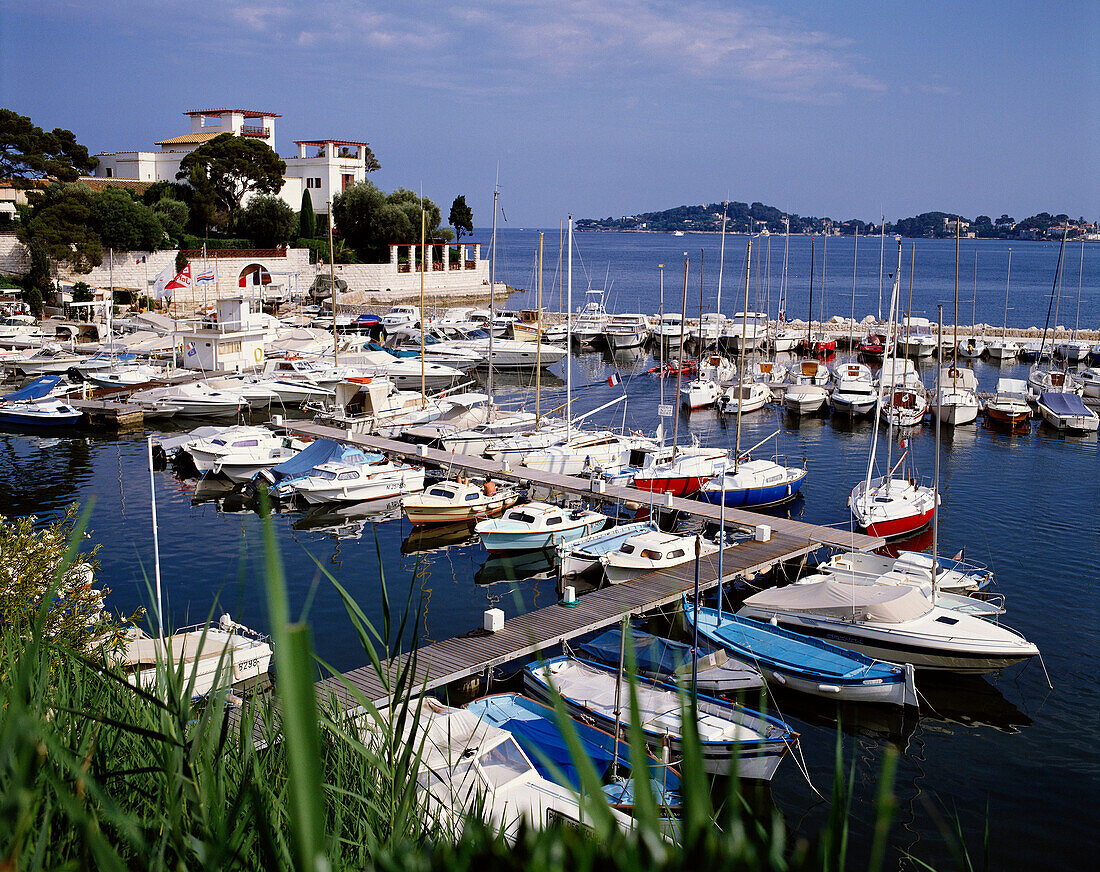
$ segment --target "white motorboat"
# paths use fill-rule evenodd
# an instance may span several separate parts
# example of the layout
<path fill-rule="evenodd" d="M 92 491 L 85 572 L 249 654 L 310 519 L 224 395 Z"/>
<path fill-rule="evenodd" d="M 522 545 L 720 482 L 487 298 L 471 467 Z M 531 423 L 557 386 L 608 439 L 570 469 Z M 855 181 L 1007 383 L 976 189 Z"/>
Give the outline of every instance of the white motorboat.
<path fill-rule="evenodd" d="M 680 388 L 680 394 L 681 404 L 690 410 L 694 410 L 715 404 L 723 392 L 722 387 L 716 382 L 710 379 L 697 378 Z"/>
<path fill-rule="evenodd" d="M 658 341 L 666 346 L 678 345 L 682 337 L 687 340 L 687 332 L 684 328 L 683 317 L 678 313 L 665 313 L 653 327 L 653 334 Z"/>
<path fill-rule="evenodd" d="M 506 446 L 508 438 L 533 430 L 536 422 L 535 413 L 516 411 L 514 412 L 497 412 L 487 419 L 455 431 L 441 434 L 442 449 L 452 453 L 472 455 L 482 455 L 499 442 Z"/>
<path fill-rule="evenodd" d="M 924 392 L 924 386 L 914 362 L 907 359 L 899 359 L 892 355 L 885 360 L 879 374 L 878 382 L 884 392 L 888 392 L 894 389 L 906 389 Z"/>
<path fill-rule="evenodd" d="M 949 426 L 965 425 L 976 421 L 981 408 L 977 392 L 977 382 L 973 371 L 955 366 L 941 368 L 939 378 L 939 391 L 931 410 L 933 415 L 939 417 L 943 424 Z"/>
<path fill-rule="evenodd" d="M 854 417 L 864 416 L 873 413 L 878 400 L 878 396 L 869 367 L 860 363 L 850 362 L 836 367 L 834 371 L 835 384 L 830 394 L 830 404 L 833 411 L 839 414 Z"/>
<path fill-rule="evenodd" d="M 261 469 L 268 469 L 295 456 L 304 448 L 306 443 L 264 427 L 242 426 L 233 426 L 220 431 L 214 435 L 188 442 L 182 447 L 191 458 L 196 470 L 201 473 L 223 474 L 235 481 L 251 480 Z"/>
<path fill-rule="evenodd" d="M 939 556 L 935 564 L 932 555 L 925 553 L 901 550 L 896 557 L 869 552 L 844 552 L 836 554 L 816 567 L 817 572 L 824 575 L 875 580 L 889 573 L 902 577 L 919 586 L 930 586 L 933 581 L 933 567 L 935 567 L 935 582 L 938 590 L 959 593 L 974 593 L 985 589 L 993 583 L 993 574 L 987 567 L 967 561 L 960 556 L 952 559 Z"/>
<path fill-rule="evenodd" d="M 581 345 L 591 345 L 601 338 L 610 318 L 604 307 L 603 300 L 603 290 L 589 289 L 586 292 L 586 302 L 584 306 L 572 321 L 571 336 L 573 341 Z"/>
<path fill-rule="evenodd" d="M 1036 646 L 1016 632 L 980 617 L 935 605 L 919 587 L 903 584 L 848 584 L 824 576 L 818 581 L 762 591 L 747 598 L 737 614 L 763 621 L 774 621 L 780 626 L 890 662 L 911 664 L 915 667 L 963 673 L 987 673 L 1028 659 L 1039 654 Z"/>
<path fill-rule="evenodd" d="M 76 425 L 84 414 L 62 399 L 55 397 L 47 396 L 37 399 L 13 400 L 6 397 L 0 403 L 0 424 L 21 427 L 62 427 Z"/>
<path fill-rule="evenodd" d="M 505 551 L 550 549 L 605 528 L 608 517 L 600 513 L 580 508 L 564 508 L 540 502 L 533 502 L 508 510 L 500 519 L 490 519 L 479 522 L 475 528 L 485 548 L 492 553 Z"/>
<path fill-rule="evenodd" d="M 1027 383 L 1020 379 L 998 378 L 994 399 L 987 400 L 984 407 L 984 413 L 986 420 L 992 423 L 1013 427 L 1028 425 L 1031 417 L 1031 408 L 1027 398 Z"/>
<path fill-rule="evenodd" d="M 717 411 L 722 414 L 736 414 L 739 409 L 744 413 L 756 411 L 762 408 L 771 400 L 773 395 L 770 387 L 762 382 L 753 380 L 728 387 L 717 402 Z"/>
<path fill-rule="evenodd" d="M 396 333 L 408 328 L 420 328 L 422 319 L 419 307 L 406 305 L 396 305 L 382 317 L 382 328 L 388 334 Z"/>
<path fill-rule="evenodd" d="M 642 345 L 650 338 L 650 327 L 648 317 L 637 312 L 613 316 L 605 328 L 603 334 L 609 348 L 612 351 L 638 347 Z"/>
<path fill-rule="evenodd" d="M 1100 367 L 1090 367 L 1079 370 L 1078 377 L 1081 383 L 1084 397 L 1100 398 Z"/>
<path fill-rule="evenodd" d="M 724 336 L 731 340 L 735 349 L 740 351 L 743 334 L 747 351 L 762 348 L 767 340 L 769 329 L 769 321 L 766 313 L 754 312 L 738 312 L 725 323 Z M 781 348 L 780 345 L 786 345 L 786 341 L 777 334 L 773 339 L 774 351 L 788 351 L 792 350 L 797 339 L 792 336 L 790 346 Z"/>
<path fill-rule="evenodd" d="M 1082 433 L 1097 432 L 1100 419 L 1095 411 L 1087 406 L 1081 398 L 1075 393 L 1053 391 L 1040 393 L 1037 403 L 1037 409 L 1042 419 L 1056 429 Z"/>
<path fill-rule="evenodd" d="M 881 413 L 884 419 L 894 426 L 899 427 L 919 425 L 928 409 L 928 401 L 923 391 L 917 391 L 909 389 L 892 391 L 889 398 L 881 405 Z"/>
<path fill-rule="evenodd" d="M 456 338 L 432 347 L 452 347 L 476 353 L 480 358 L 482 366 L 488 366 L 490 362 L 494 369 L 532 369 L 539 366 L 546 368 L 564 359 L 567 353 L 566 349 L 543 342 L 525 342 L 501 338 L 493 338 L 491 356 L 489 335 L 483 329 L 464 333 L 461 339 Z"/>
<path fill-rule="evenodd" d="M 429 820 L 429 827 L 457 840 L 469 820 L 479 820 L 511 842 L 516 839 L 522 826 L 537 828 L 564 825 L 586 830 L 594 828 L 576 791 L 543 777 L 511 734 L 471 711 L 451 708 L 426 696 L 419 704 L 419 716 L 406 718 L 404 741 L 421 750 L 418 760 L 417 789 Z M 626 830 L 632 826 L 630 817 L 612 807 L 609 814 Z M 369 746 L 374 740 L 369 728 L 362 737 Z"/>
<path fill-rule="evenodd" d="M 5 363 L 5 367 L 25 376 L 33 376 L 64 373 L 86 359 L 82 356 L 63 351 L 56 348 L 44 347 L 29 356 L 17 358 Z"/>
<path fill-rule="evenodd" d="M 632 452 L 642 448 L 656 447 L 648 440 L 638 437 L 621 435 L 608 430 L 598 431 L 580 431 L 573 429 L 568 437 L 542 448 L 525 452 L 520 459 L 524 466 L 543 471 L 575 476 L 597 471 L 613 473 L 630 465 Z"/>
<path fill-rule="evenodd" d="M 956 351 L 959 356 L 968 359 L 976 359 L 981 357 L 986 351 L 986 344 L 984 335 L 980 336 L 971 336 L 964 339 L 960 339 L 956 347 Z"/>
<path fill-rule="evenodd" d="M 596 532 L 562 544 L 558 550 L 561 575 L 566 578 L 577 576 L 603 568 L 600 560 L 603 555 L 617 550 L 628 539 L 643 531 L 658 531 L 657 525 L 649 521 L 640 521 L 605 528 Z"/>
<path fill-rule="evenodd" d="M 133 685 L 154 693 L 163 682 L 164 669 L 181 673 L 185 688 L 192 697 L 202 696 L 267 674 L 273 652 L 268 638 L 232 620 L 228 614 L 223 614 L 215 626 L 198 625 L 182 629 L 164 638 L 151 637 L 135 626 L 128 630 L 121 648 L 112 655 Z"/>
<path fill-rule="evenodd" d="M 788 353 L 793 351 L 796 347 L 801 338 L 801 334 L 793 329 L 787 328 L 780 329 L 778 323 L 776 331 L 772 336 L 769 341 L 772 350 L 776 353 Z"/>
<path fill-rule="evenodd" d="M 38 338 L 42 336 L 41 330 L 36 319 L 28 315 L 11 315 L 0 320 L 0 340 L 8 340 L 17 338 L 26 339 Z"/>
<path fill-rule="evenodd" d="M 702 695 L 696 695 L 697 727 L 705 771 L 712 774 L 733 775 L 749 779 L 770 780 L 797 736 L 783 720 L 741 706 Z M 529 665 L 524 672 L 524 687 L 536 698 L 544 701 L 553 700 L 552 688 L 556 689 L 571 716 L 613 731 L 620 716 L 616 714 L 616 669 L 564 656 Z M 670 685 L 635 677 L 632 692 L 638 702 L 638 713 L 647 743 L 656 750 L 669 747 L 673 755 L 682 754 L 682 730 L 681 713 L 687 703 L 682 697 L 683 690 Z"/>
<path fill-rule="evenodd" d="M 699 348 L 717 348 L 719 341 L 725 337 L 728 324 L 725 316 L 716 312 L 706 312 L 702 316 L 697 326 L 692 328 L 689 335 Z"/>
<path fill-rule="evenodd" d="M 904 327 L 900 330 L 897 345 L 898 353 L 904 355 L 908 358 L 913 359 L 932 356 L 938 344 L 931 323 L 927 318 L 907 317 Z"/>
<path fill-rule="evenodd" d="M 828 398 L 828 391 L 824 386 L 807 382 L 795 382 L 789 384 L 784 393 L 783 400 L 784 406 L 793 415 L 809 415 L 820 411 L 825 405 Z"/>
<path fill-rule="evenodd" d="M 986 345 L 986 351 L 989 361 L 999 363 L 1015 360 L 1019 352 L 1019 345 L 1015 340 L 1003 338 L 990 340 Z"/>
<path fill-rule="evenodd" d="M 478 520 L 498 514 L 514 506 L 520 500 L 519 488 L 509 483 L 489 479 L 482 481 L 459 480 L 445 481 L 428 486 L 422 493 L 407 494 L 402 500 L 402 508 L 412 524 L 453 523 Z"/>
<path fill-rule="evenodd" d="M 220 391 L 213 389 L 203 382 L 192 382 L 184 384 L 153 388 L 139 391 L 131 395 L 129 402 L 156 410 L 162 407 L 176 408 L 175 414 L 182 417 L 230 417 L 238 415 L 241 410 L 247 407 L 247 400 L 241 394 L 230 391 Z"/>
<path fill-rule="evenodd" d="M 718 546 L 700 536 L 680 536 L 655 530 L 645 530 L 630 537 L 621 543 L 618 549 L 601 555 L 600 560 L 604 570 L 604 575 L 610 584 L 618 584 L 648 573 L 669 569 L 695 559 L 697 548 L 701 557 L 717 552 Z"/>
<path fill-rule="evenodd" d="M 424 489 L 424 468 L 391 461 L 379 455 L 377 460 L 363 464 L 350 464 L 338 462 L 325 462 L 313 468 L 309 475 L 293 484 L 294 491 L 310 504 L 317 504 L 333 502 L 360 502 L 383 499 L 391 499 Z"/>
<path fill-rule="evenodd" d="M 88 371 L 83 373 L 86 379 L 99 387 L 131 387 L 155 381 L 164 377 L 166 371 L 162 368 L 150 365 L 121 365 L 113 367 Z"/>

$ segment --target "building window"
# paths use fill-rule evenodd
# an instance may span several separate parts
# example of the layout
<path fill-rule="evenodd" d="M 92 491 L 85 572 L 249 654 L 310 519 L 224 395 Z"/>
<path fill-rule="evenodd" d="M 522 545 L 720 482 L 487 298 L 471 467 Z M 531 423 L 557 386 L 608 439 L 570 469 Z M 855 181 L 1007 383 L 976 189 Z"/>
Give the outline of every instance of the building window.
<path fill-rule="evenodd" d="M 307 178 L 307 188 L 316 189 L 320 189 L 321 185 L 321 177 L 316 177 L 314 178 Z"/>
<path fill-rule="evenodd" d="M 346 190 L 350 185 L 354 184 L 354 174 L 342 174 L 341 179 L 342 185 L 341 190 Z"/>
<path fill-rule="evenodd" d="M 105 170 L 106 176 L 107 178 L 111 178 L 113 175 L 113 169 L 109 167 L 108 166 Z"/>

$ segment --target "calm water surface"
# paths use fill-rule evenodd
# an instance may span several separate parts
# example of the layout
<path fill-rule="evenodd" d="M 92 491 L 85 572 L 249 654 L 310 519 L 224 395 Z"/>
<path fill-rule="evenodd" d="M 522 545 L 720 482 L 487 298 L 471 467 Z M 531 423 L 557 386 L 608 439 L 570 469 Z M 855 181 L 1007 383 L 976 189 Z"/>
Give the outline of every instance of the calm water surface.
<path fill-rule="evenodd" d="M 957 812 L 965 826 L 972 855 L 979 856 L 987 809 L 994 868 L 1092 868 L 1088 850 L 1100 845 L 1095 826 L 1100 810 L 1100 693 L 1093 667 L 1100 640 L 1096 587 L 1100 538 L 1097 438 L 1064 437 L 1036 424 L 1030 434 L 1013 436 L 972 426 L 945 435 L 942 447 L 940 549 L 990 563 L 1009 605 L 1006 622 L 1040 645 L 1054 688 L 1049 690 L 1039 662 L 984 678 L 918 678 L 925 699 L 918 719 L 878 710 L 842 711 L 819 701 L 780 697 L 778 708 L 800 733 L 810 781 L 828 796 L 839 721 L 847 764 L 855 768 L 856 851 L 866 850 L 883 749 L 891 745 L 901 752 L 894 848 L 945 866 L 950 858 L 940 827 Z M 273 518 L 295 611 L 312 623 L 318 654 L 339 669 L 365 663 L 337 593 L 324 575 L 329 572 L 350 590 L 371 619 L 381 620 L 380 575 L 400 602 L 409 589 L 425 608 L 417 633 L 424 641 L 445 638 L 480 625 L 482 612 L 495 604 L 511 615 L 554 602 L 554 580 L 536 576 L 550 568 L 535 561 L 490 559 L 479 544 L 417 538 L 400 514 L 355 517 L 292 512 Z M 4 514 L 55 518 L 73 501 L 92 505 L 91 542 L 101 544 L 101 583 L 113 590 L 108 603 L 121 612 L 148 603 L 146 579 L 152 576 L 148 475 L 144 439 L 0 434 L 0 505 Z M 169 615 L 175 625 L 204 618 L 216 605 L 250 626 L 266 629 L 259 521 L 253 513 L 226 513 L 208 485 L 164 471 L 155 473 L 161 548 Z M 810 522 L 847 527 L 846 494 L 865 472 L 872 427 L 816 418 L 793 422 L 771 407 L 744 418 L 742 446 L 750 445 L 778 429 L 780 452 L 807 459 L 811 473 L 791 514 Z M 654 430 L 660 383 L 644 371 L 654 363 L 648 354 L 613 358 L 589 352 L 575 357 L 576 411 L 593 408 L 627 390 L 626 425 Z M 771 798 L 793 828 L 815 831 L 829 811 L 789 760 L 772 782 Z M 680 433 L 714 445 L 733 444 L 734 425 L 705 410 L 680 418 Z M 923 474 L 932 474 L 934 433 L 928 425 L 911 433 L 911 449 Z M 999 375 L 1026 377 L 1022 365 L 1000 369 L 980 362 L 973 364 L 982 390 L 991 390 Z M 622 287 L 619 308 L 647 308 L 647 290 L 631 301 Z M 621 407 L 601 415 L 606 423 L 622 423 Z M 1036 264 L 1050 259 L 1050 246 L 1038 245 Z M 509 389 L 518 400 L 530 394 L 513 380 Z M 611 372 L 621 373 L 624 387 L 608 387 Z M 602 250 L 603 259 L 614 255 L 616 242 Z"/>

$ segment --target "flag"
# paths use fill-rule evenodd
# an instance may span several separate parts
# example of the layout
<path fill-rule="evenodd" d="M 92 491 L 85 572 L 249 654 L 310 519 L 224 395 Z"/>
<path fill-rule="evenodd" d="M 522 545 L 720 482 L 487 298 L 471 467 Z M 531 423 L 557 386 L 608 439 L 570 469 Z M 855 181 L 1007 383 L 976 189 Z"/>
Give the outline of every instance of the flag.
<path fill-rule="evenodd" d="M 964 559 L 965 553 L 965 547 L 956 553 L 952 560 L 956 561 L 960 561 Z"/>
<path fill-rule="evenodd" d="M 183 269 L 165 286 L 165 290 L 170 290 L 190 288 L 192 285 L 192 276 L 190 263 L 187 263 Z"/>
<path fill-rule="evenodd" d="M 909 445 L 909 438 L 902 438 L 900 443 L 901 449 L 908 449 Z"/>
<path fill-rule="evenodd" d="M 194 342 L 187 342 L 185 348 L 187 357 L 193 357 L 196 353 L 196 348 Z"/>
<path fill-rule="evenodd" d="M 142 257 L 136 259 L 135 262 L 136 265 L 139 265 L 143 263 L 146 263 L 146 256 L 140 256 Z"/>
<path fill-rule="evenodd" d="M 171 293 L 166 291 L 166 286 L 172 276 L 173 269 L 173 265 L 168 265 L 158 273 L 153 282 L 153 286 L 154 298 L 159 299 L 171 296 Z"/>
<path fill-rule="evenodd" d="M 609 386 L 613 387 L 620 384 L 620 379 L 618 373 L 614 373 L 607 379 Z"/>
<path fill-rule="evenodd" d="M 213 284 L 216 280 L 215 271 L 213 267 L 208 269 L 195 275 L 195 280 L 196 284 L 201 285 Z"/>

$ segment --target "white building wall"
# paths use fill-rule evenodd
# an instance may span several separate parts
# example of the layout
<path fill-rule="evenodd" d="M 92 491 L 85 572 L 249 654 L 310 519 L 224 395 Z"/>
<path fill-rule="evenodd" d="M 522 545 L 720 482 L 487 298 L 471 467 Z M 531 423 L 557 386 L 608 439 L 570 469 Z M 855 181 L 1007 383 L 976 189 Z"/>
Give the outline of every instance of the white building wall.
<path fill-rule="evenodd" d="M 18 239 L 14 233 L 0 234 L 0 274 L 11 276 L 23 276 L 30 270 L 30 257 L 29 250 Z"/>

